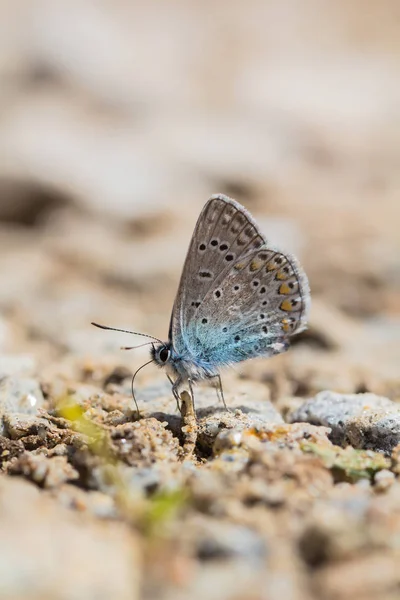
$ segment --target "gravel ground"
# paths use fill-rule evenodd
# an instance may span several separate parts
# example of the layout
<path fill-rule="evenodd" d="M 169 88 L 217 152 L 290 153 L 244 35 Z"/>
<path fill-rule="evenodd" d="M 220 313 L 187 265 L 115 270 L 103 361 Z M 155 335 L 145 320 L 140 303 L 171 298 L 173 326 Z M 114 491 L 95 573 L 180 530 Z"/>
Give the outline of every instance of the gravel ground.
<path fill-rule="evenodd" d="M 224 2 L 211 20 L 209 2 L 192 8 L 179 0 L 164 10 L 154 3 L 59 3 L 0 3 L 0 426 L 0 600 L 369 600 L 397 600 L 400 596 L 400 326 L 399 199 L 399 38 L 391 10 L 371 6 L 367 15 L 359 2 L 339 3 L 335 9 L 307 1 L 301 10 L 293 3 L 249 1 L 242 10 Z M 195 408 L 184 391 L 180 413 L 164 374 L 151 365 L 135 379 L 140 419 L 131 396 L 131 374 L 148 359 L 148 346 L 127 352 L 119 350 L 141 338 L 91 328 L 91 320 L 166 338 L 170 313 L 191 232 L 203 203 L 216 191 L 232 195 L 252 212 L 270 240 L 298 256 L 310 280 L 313 301 L 309 325 L 284 356 L 248 362 L 222 373 L 227 412 L 209 383 L 195 387 Z"/>

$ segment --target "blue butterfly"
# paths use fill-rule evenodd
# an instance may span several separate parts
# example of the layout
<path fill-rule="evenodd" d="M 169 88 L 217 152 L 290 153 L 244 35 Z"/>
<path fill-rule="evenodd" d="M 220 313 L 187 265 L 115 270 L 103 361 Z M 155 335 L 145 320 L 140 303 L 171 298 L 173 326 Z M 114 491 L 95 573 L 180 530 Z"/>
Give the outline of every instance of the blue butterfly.
<path fill-rule="evenodd" d="M 216 378 L 223 398 L 219 369 L 256 357 L 268 357 L 288 350 L 290 336 L 306 328 L 310 304 L 310 292 L 307 277 L 295 258 L 269 245 L 249 212 L 237 202 L 219 193 L 211 197 L 204 207 L 198 219 L 190 244 L 172 312 L 167 343 L 154 338 L 157 343 L 152 342 L 151 361 L 166 369 L 172 385 L 172 390 L 179 406 L 179 388 L 187 383 L 193 395 L 192 383 L 204 379 Z"/>

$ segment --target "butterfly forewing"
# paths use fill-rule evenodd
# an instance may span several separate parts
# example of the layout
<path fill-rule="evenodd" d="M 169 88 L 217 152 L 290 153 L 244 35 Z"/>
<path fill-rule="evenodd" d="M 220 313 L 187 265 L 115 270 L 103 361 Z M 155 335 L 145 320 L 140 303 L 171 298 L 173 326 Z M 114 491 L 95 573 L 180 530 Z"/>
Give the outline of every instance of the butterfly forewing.
<path fill-rule="evenodd" d="M 222 195 L 218 195 L 211 198 L 204 207 L 200 215 L 195 228 L 185 262 L 171 318 L 170 333 L 171 341 L 178 352 L 183 351 L 189 342 L 188 337 L 190 333 L 188 326 L 194 320 L 209 290 L 213 288 L 223 272 L 229 269 L 237 259 L 253 251 L 265 242 L 257 226 L 249 214 L 236 202 Z"/>

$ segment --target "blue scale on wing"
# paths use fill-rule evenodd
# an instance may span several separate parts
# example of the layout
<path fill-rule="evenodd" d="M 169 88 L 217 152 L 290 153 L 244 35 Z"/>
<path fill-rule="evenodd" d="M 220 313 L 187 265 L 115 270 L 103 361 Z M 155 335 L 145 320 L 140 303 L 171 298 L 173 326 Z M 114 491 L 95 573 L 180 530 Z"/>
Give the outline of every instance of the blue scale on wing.
<path fill-rule="evenodd" d="M 197 342 L 193 349 L 196 356 L 196 361 L 204 366 L 209 368 L 210 371 L 217 370 L 221 367 L 240 362 L 251 358 L 260 357 L 269 357 L 285 351 L 289 346 L 287 339 L 282 336 L 275 336 L 271 333 L 261 336 L 258 326 L 250 327 L 243 329 L 231 328 L 228 324 L 226 336 L 223 340 L 219 334 L 213 333 L 211 326 L 206 341 L 201 334 L 197 339 Z"/>

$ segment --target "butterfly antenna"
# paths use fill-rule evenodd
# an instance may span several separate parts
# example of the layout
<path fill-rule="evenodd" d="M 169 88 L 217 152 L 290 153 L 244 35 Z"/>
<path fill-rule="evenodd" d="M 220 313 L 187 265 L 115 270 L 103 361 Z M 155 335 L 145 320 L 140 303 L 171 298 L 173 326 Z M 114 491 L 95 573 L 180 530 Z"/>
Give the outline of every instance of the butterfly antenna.
<path fill-rule="evenodd" d="M 141 366 L 137 369 L 133 375 L 131 385 L 132 398 L 133 398 L 136 408 L 139 418 L 141 416 L 136 398 L 134 391 L 134 381 L 136 376 L 141 369 L 153 362 L 155 361 L 152 359 Z"/>
<path fill-rule="evenodd" d="M 154 343 L 152 342 L 147 342 L 142 344 L 141 344 L 137 346 L 129 347 L 121 347 L 121 350 L 131 350 L 146 346 L 151 344 L 152 345 L 154 346 Z"/>
<path fill-rule="evenodd" d="M 164 343 L 162 341 L 155 337 L 147 334 L 121 329 L 103 325 L 93 322 L 91 322 L 92 325 L 98 328 L 105 330 L 109 330 L 126 333 L 150 338 L 160 343 Z"/>

